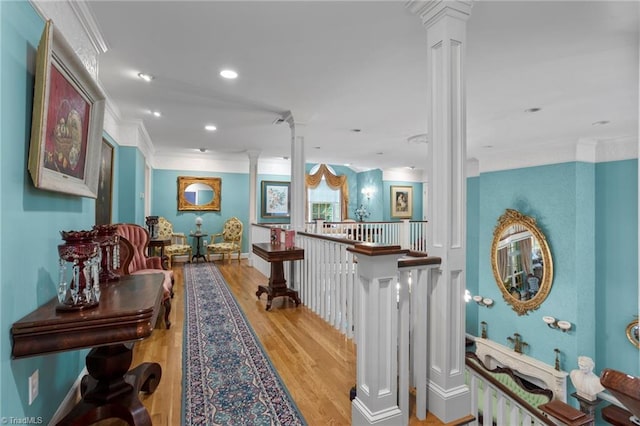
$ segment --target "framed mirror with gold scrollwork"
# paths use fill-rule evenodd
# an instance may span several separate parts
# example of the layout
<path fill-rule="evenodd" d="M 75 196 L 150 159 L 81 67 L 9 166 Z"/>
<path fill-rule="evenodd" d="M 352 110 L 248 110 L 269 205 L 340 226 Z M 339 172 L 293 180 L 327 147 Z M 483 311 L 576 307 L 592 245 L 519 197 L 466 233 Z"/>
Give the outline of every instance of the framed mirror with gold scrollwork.
<path fill-rule="evenodd" d="M 221 205 L 221 178 L 213 177 L 196 177 L 178 176 L 178 211 L 220 211 Z"/>
<path fill-rule="evenodd" d="M 626 328 L 626 334 L 628 339 L 636 348 L 640 349 L 640 323 L 638 319 L 636 319 L 629 323 Z"/>
<path fill-rule="evenodd" d="M 551 289 L 553 280 L 553 263 L 550 249 L 545 236 L 538 227 L 534 218 L 522 214 L 516 210 L 509 209 L 499 218 L 494 233 L 491 250 L 491 261 L 494 277 L 504 299 L 519 315 L 523 315 L 538 308 L 547 297 Z"/>

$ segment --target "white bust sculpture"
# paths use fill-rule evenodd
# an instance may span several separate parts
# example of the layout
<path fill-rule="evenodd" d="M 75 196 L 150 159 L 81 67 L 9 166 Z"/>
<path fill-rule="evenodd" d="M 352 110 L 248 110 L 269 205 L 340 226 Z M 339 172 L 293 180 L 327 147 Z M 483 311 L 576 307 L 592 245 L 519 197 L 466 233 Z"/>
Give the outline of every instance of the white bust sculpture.
<path fill-rule="evenodd" d="M 592 401 L 596 400 L 598 393 L 604 391 L 604 387 L 601 385 L 599 376 L 595 375 L 592 371 L 595 365 L 592 359 L 586 356 L 578 356 L 578 365 L 579 369 L 573 370 L 570 372 L 570 376 L 572 383 L 576 389 L 578 395 L 588 400 Z"/>

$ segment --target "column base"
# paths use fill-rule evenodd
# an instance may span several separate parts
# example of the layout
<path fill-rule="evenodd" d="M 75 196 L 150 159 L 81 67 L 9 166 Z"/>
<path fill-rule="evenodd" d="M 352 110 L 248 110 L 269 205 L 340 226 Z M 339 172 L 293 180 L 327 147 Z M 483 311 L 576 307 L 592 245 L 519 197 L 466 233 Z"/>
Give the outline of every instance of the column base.
<path fill-rule="evenodd" d="M 465 385 L 446 390 L 442 388 L 433 382 L 428 383 L 428 411 L 437 417 L 444 423 L 450 423 L 457 419 L 463 418 L 469 414 L 476 415 L 471 412 L 471 399 L 469 387 Z"/>
<path fill-rule="evenodd" d="M 368 410 L 368 408 L 356 397 L 352 402 L 352 425 L 374 425 L 397 426 L 398 424 L 402 424 L 402 413 L 398 407 L 396 406 L 380 411 L 374 413 Z"/>

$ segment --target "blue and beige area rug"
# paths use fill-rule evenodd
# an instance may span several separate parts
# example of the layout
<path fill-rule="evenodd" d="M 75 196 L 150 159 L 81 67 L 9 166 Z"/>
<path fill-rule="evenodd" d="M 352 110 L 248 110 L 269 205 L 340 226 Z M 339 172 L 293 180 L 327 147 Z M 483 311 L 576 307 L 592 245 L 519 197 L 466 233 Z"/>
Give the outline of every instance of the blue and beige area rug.
<path fill-rule="evenodd" d="M 305 421 L 264 351 L 217 267 L 211 263 L 185 264 L 184 271 L 185 316 L 183 370 L 183 425 L 306 425 Z"/>

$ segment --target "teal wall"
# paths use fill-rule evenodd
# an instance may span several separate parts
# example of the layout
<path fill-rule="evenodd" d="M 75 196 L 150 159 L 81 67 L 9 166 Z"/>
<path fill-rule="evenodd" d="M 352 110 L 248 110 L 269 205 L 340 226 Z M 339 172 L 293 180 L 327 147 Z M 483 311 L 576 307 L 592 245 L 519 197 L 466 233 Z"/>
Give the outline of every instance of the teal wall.
<path fill-rule="evenodd" d="M 561 367 L 567 371 L 577 368 L 577 356 L 584 355 L 592 357 L 596 364 L 596 374 L 605 366 L 638 375 L 638 350 L 627 341 L 623 330 L 637 312 L 638 288 L 637 252 L 638 216 L 637 160 L 595 164 L 576 162 L 480 174 L 479 178 L 468 179 L 468 237 L 478 239 L 477 259 L 472 259 L 474 241 L 469 241 L 467 265 L 467 287 L 474 293 L 493 298 L 496 302 L 493 308 L 467 308 L 467 330 L 478 335 L 480 321 L 488 322 L 488 338 L 507 346 L 506 338 L 518 332 L 528 344 L 526 353 L 549 364 L 554 365 L 554 347 L 561 350 Z M 553 258 L 554 278 L 551 291 L 538 310 L 519 317 L 503 299 L 492 275 L 489 252 L 497 220 L 508 207 L 535 218 L 539 227 L 547 237 Z M 540 320 L 544 314 L 569 321 L 575 326 L 568 334 L 550 329 Z M 569 393 L 574 390 L 569 382 Z"/>
<path fill-rule="evenodd" d="M 181 232 L 188 234 L 195 229 L 195 218 L 199 216 L 203 219 L 202 231 L 208 234 L 221 232 L 224 222 L 231 217 L 238 217 L 244 225 L 243 232 L 242 252 L 248 252 L 249 213 L 248 189 L 249 185 L 249 174 L 229 173 L 199 172 L 174 170 L 152 170 L 152 199 L 151 214 L 164 217 L 172 223 L 175 232 Z M 178 176 L 221 177 L 221 211 L 177 211 L 177 180 Z"/>
<path fill-rule="evenodd" d="M 125 223 L 134 223 L 145 226 L 145 199 L 139 195 L 145 193 L 145 160 L 143 154 L 135 147 L 125 146 L 120 148 L 118 153 L 119 163 L 117 168 L 114 168 L 119 176 L 122 183 L 123 183 L 119 189 L 118 200 L 118 211 L 119 221 Z"/>
<path fill-rule="evenodd" d="M 27 165 L 33 100 L 35 52 L 45 24 L 27 1 L 14 2 L 0 2 L 0 213 L 0 314 L 2 326 L 0 332 L 0 417 L 42 416 L 44 423 L 48 422 L 84 366 L 85 351 L 73 351 L 52 355 L 15 360 L 11 360 L 11 325 L 55 296 L 58 273 L 57 245 L 62 243 L 59 231 L 65 230 L 91 229 L 95 219 L 95 200 L 36 189 L 27 171 Z M 28 378 L 37 368 L 39 372 L 39 395 L 30 407 L 28 403 Z"/>
<path fill-rule="evenodd" d="M 640 352 L 630 344 L 623 331 L 638 313 L 638 209 L 638 160 L 599 163 L 596 166 L 596 250 L 596 294 L 597 308 L 595 312 L 596 320 L 596 341 L 597 367 L 609 367 L 640 376 Z"/>
<path fill-rule="evenodd" d="M 479 244 L 479 206 L 481 194 L 479 189 L 480 177 L 472 177 L 467 179 L 467 225 L 466 268 L 465 272 L 466 276 L 466 289 L 470 292 L 472 296 L 480 294 L 478 287 L 478 276 L 479 260 L 478 256 Z M 480 326 L 477 319 L 479 306 L 475 303 L 467 303 L 466 308 L 466 332 L 475 335 L 480 335 Z"/>
<path fill-rule="evenodd" d="M 363 205 L 369 212 L 370 216 L 363 221 L 375 222 L 384 220 L 384 197 L 383 190 L 382 171 L 379 169 L 374 169 L 369 171 L 358 173 L 357 178 L 358 185 L 357 190 L 357 194 L 353 194 L 353 198 L 357 198 L 357 206 Z M 367 199 L 365 195 L 361 191 L 366 188 L 372 189 L 372 193 L 370 199 Z M 350 218 L 355 218 L 355 214 L 352 209 L 349 213 Z"/>

